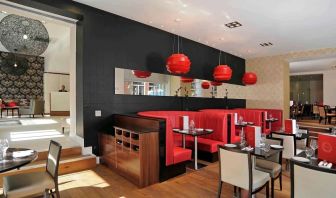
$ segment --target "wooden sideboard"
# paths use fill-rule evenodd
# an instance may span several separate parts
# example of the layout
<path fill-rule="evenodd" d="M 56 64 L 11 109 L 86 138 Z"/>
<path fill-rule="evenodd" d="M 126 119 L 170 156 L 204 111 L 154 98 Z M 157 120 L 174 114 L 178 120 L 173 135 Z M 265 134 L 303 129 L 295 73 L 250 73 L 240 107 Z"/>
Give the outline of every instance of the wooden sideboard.
<path fill-rule="evenodd" d="M 116 115 L 114 119 L 114 124 L 112 132 L 108 133 L 99 133 L 99 139 L 101 162 L 140 187 L 144 187 L 159 182 L 159 170 L 160 166 L 159 161 L 159 132 L 154 130 L 157 127 L 151 127 L 148 122 L 148 120 L 142 121 L 131 116 L 120 115 Z"/>

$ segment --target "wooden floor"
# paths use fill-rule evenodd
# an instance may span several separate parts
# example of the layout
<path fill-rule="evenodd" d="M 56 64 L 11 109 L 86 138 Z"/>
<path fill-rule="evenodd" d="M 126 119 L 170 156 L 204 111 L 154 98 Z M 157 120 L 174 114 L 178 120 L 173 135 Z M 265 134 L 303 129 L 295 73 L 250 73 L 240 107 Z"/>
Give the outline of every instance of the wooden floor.
<path fill-rule="evenodd" d="M 146 197 L 165 198 L 180 197 L 201 198 L 216 197 L 218 182 L 218 163 L 214 163 L 197 171 L 191 171 L 185 174 L 162 183 L 156 184 L 143 189 L 139 189 L 122 177 L 102 165 L 98 166 L 94 169 L 66 175 L 60 176 L 59 183 L 62 198 L 82 198 L 86 197 L 91 198 L 105 198 L 109 197 L 114 198 L 141 198 Z M 276 183 L 275 197 L 280 198 L 286 198 L 290 197 L 290 182 L 287 171 L 283 177 L 283 191 L 279 191 L 278 182 L 277 180 Z M 233 198 L 233 187 L 227 184 L 223 184 L 222 197 L 229 198 Z M 264 191 L 257 194 L 257 198 L 265 197 Z"/>

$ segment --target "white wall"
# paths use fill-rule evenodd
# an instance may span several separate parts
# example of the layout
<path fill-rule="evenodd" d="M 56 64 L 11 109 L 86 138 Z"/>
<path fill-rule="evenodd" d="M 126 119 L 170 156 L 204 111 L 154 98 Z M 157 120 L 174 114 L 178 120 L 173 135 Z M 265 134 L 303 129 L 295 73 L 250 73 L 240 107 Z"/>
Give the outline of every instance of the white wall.
<path fill-rule="evenodd" d="M 325 71 L 308 72 L 292 73 L 289 75 L 300 75 L 319 74 L 323 74 L 323 102 L 325 105 L 336 106 L 336 70 L 323 70 Z"/>
<path fill-rule="evenodd" d="M 44 91 L 45 109 L 45 113 L 50 113 L 50 93 L 53 92 L 60 90 L 62 85 L 65 85 L 65 89 L 68 91 L 70 91 L 70 77 L 69 75 L 55 74 L 49 73 L 45 73 L 44 76 Z"/>

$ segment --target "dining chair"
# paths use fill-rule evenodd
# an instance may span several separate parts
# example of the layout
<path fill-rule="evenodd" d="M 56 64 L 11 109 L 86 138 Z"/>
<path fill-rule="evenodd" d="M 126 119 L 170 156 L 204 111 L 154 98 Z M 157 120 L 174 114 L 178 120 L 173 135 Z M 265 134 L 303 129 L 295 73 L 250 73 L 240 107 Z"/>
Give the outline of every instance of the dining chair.
<path fill-rule="evenodd" d="M 291 172 L 290 176 L 291 180 L 291 198 L 314 198 L 312 197 L 334 198 L 336 193 L 335 186 L 336 176 L 336 172 L 329 169 L 319 168 L 315 166 L 308 163 L 304 163 L 295 161 L 296 160 L 291 160 Z"/>
<path fill-rule="evenodd" d="M 20 174 L 9 176 L 3 177 L 3 186 L 4 196 L 7 198 L 18 198 L 30 196 L 39 194 L 43 193 L 46 195 L 52 195 L 55 193 L 58 198 L 60 197 L 58 186 L 58 169 L 62 146 L 58 143 L 52 140 L 50 142 L 48 156 L 46 164 L 46 170 L 43 172 L 37 172 Z M 53 193 L 53 188 L 55 190 Z"/>
<path fill-rule="evenodd" d="M 218 193 L 217 197 L 221 197 L 221 191 L 223 182 L 228 183 L 240 189 L 244 189 L 248 191 L 248 197 L 252 198 L 252 195 L 257 193 L 265 187 L 266 187 L 266 197 L 269 198 L 269 182 L 270 178 L 269 174 L 261 171 L 257 170 L 253 167 L 251 155 L 249 152 L 245 152 L 238 150 L 232 150 L 228 149 L 223 146 L 219 145 L 218 147 L 219 163 L 219 182 Z"/>
<path fill-rule="evenodd" d="M 265 172 L 269 174 L 271 178 L 271 197 L 274 198 L 274 181 L 279 178 L 280 189 L 282 192 L 282 152 L 277 153 L 277 154 L 270 157 L 266 159 L 257 158 L 256 161 L 255 168 L 258 170 Z M 267 138 L 265 143 L 272 145 L 278 145 L 283 146 L 283 139 L 277 138 Z"/>
<path fill-rule="evenodd" d="M 304 138 L 306 139 L 296 140 L 296 144 L 297 152 L 299 153 L 304 151 L 307 146 L 308 148 L 308 138 Z M 307 128 L 300 128 L 299 131 L 302 134 L 307 134 L 309 138 L 309 129 Z"/>
<path fill-rule="evenodd" d="M 319 107 L 317 105 L 313 105 L 313 111 L 314 119 L 318 117 L 319 115 Z"/>
<path fill-rule="evenodd" d="M 284 148 L 282 152 L 283 158 L 286 159 L 286 170 L 290 169 L 289 168 L 289 160 L 296 155 L 302 152 L 301 150 L 297 150 L 296 147 L 295 134 L 291 134 L 278 132 L 272 132 L 272 136 L 271 137 L 275 138 L 279 138 L 283 140 L 283 146 Z"/>

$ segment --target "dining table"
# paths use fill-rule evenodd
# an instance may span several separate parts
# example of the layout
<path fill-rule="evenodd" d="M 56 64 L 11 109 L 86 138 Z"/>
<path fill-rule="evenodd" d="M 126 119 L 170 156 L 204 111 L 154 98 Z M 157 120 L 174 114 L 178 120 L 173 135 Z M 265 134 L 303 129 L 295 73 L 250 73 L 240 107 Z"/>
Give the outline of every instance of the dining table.
<path fill-rule="evenodd" d="M 296 162 L 297 163 L 302 163 L 311 167 L 316 170 L 326 171 L 334 173 L 336 173 L 336 164 L 332 164 L 332 167 L 330 168 L 321 167 L 318 165 L 322 160 L 323 162 L 323 160 L 316 158 L 308 158 L 305 152 L 301 152 L 300 154 L 296 155 L 296 157 L 300 157 L 308 159 L 307 162 L 306 162 L 295 160 L 295 158 L 292 158 L 291 160 Z"/>
<path fill-rule="evenodd" d="M 204 167 L 205 165 L 198 163 L 198 136 L 208 135 L 209 134 L 213 133 L 213 129 L 200 129 L 202 128 L 196 129 L 198 128 L 192 129 L 186 129 L 188 130 L 178 129 L 176 128 L 172 131 L 176 133 L 182 134 L 182 144 L 184 149 L 186 147 L 185 140 L 186 135 L 191 136 L 194 138 L 194 163 L 192 168 L 193 168 L 196 170 L 198 170 L 199 165 L 200 166 Z"/>
<path fill-rule="evenodd" d="M 235 143 L 237 144 L 226 144 L 223 146 L 227 148 L 230 150 L 244 151 L 248 152 L 252 155 L 259 158 L 263 158 L 266 159 L 275 155 L 283 151 L 283 148 L 275 148 L 271 147 L 268 149 L 263 148 L 259 147 L 254 147 L 253 149 L 249 150 L 242 150 L 247 148 L 249 147 L 241 147 L 239 143 Z M 236 146 L 233 146 L 234 145 Z"/>
<path fill-rule="evenodd" d="M 267 121 L 265 122 L 269 124 L 269 129 L 272 131 L 271 127 L 272 129 L 272 123 L 278 121 L 278 118 L 268 118 L 264 121 Z"/>
<path fill-rule="evenodd" d="M 1 173 L 16 169 L 20 169 L 21 167 L 26 165 L 36 160 L 38 156 L 38 152 L 34 150 L 25 148 L 8 148 L 4 157 L 1 161 L 0 159 L 0 173 Z"/>

